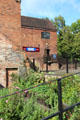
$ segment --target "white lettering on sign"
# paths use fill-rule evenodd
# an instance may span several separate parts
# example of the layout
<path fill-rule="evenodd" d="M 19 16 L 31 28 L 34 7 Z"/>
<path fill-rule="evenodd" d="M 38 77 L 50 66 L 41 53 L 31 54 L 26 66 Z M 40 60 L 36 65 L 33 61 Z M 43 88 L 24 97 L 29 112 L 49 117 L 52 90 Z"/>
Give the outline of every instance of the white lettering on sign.
<path fill-rule="evenodd" d="M 28 51 L 34 51 L 34 48 L 27 48 Z"/>

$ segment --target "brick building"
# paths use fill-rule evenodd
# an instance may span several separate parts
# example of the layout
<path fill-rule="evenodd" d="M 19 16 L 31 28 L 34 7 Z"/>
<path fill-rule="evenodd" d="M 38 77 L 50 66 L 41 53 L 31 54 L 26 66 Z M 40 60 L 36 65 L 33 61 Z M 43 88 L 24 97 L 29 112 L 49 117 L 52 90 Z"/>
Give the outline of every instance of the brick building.
<path fill-rule="evenodd" d="M 21 30 L 22 38 L 22 44 L 21 42 L 22 47 L 36 47 L 40 49 L 40 51 L 38 52 L 26 52 L 26 57 L 27 55 L 30 59 L 31 61 L 34 57 L 37 63 L 40 68 L 41 69 L 45 69 L 45 64 L 43 64 L 43 59 L 45 48 L 51 49 L 50 50 L 50 55 L 53 54 L 57 54 L 57 35 L 55 26 L 47 19 L 43 19 L 28 17 L 22 16 L 21 19 L 21 28 L 22 26 Z M 49 69 L 57 69 L 58 67 L 58 65 L 54 63 L 54 65 L 53 63 L 50 67 L 49 65 Z"/>
<path fill-rule="evenodd" d="M 56 44 L 57 38 L 56 29 L 53 25 L 49 20 L 40 19 L 27 17 L 21 17 L 20 4 L 20 0 L 0 0 L 0 85 L 2 85 L 5 87 L 6 87 L 10 86 L 11 82 L 11 74 L 13 73 L 17 73 L 21 75 L 23 75 L 26 71 L 24 60 L 25 61 L 26 61 L 27 68 L 28 66 L 29 60 L 28 63 L 25 59 L 24 55 L 26 55 L 30 60 L 31 61 L 34 57 L 36 60 L 36 65 L 41 69 L 45 68 L 43 61 L 44 51 L 47 46 L 50 50 L 50 54 L 56 54 L 57 52 L 57 48 Z M 40 49 L 40 51 L 38 52 L 24 52 L 23 47 L 36 47 Z M 48 36 L 44 37 L 46 33 L 47 35 Z M 55 65 L 54 66 L 55 68 Z"/>
<path fill-rule="evenodd" d="M 24 58 L 22 54 L 21 53 L 21 21 L 20 8 L 20 4 L 19 0 L 0 0 L 0 84 L 7 87 L 9 84 L 10 86 L 11 80 L 11 76 L 10 76 L 12 72 L 17 72 L 21 74 L 22 73 L 21 71 L 24 66 L 23 62 L 24 60 Z"/>

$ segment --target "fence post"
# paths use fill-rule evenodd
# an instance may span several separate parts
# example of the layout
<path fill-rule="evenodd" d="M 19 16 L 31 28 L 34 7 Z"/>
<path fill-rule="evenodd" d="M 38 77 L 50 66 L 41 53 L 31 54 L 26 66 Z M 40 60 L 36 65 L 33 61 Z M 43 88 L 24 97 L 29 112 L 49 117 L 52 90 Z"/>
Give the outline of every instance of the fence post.
<path fill-rule="evenodd" d="M 69 68 L 68 63 L 69 65 L 68 60 L 68 56 L 66 59 L 66 73 L 69 73 Z"/>
<path fill-rule="evenodd" d="M 33 58 L 33 69 L 35 70 L 36 69 L 35 66 L 35 58 Z"/>
<path fill-rule="evenodd" d="M 58 109 L 60 113 L 59 116 L 59 120 L 63 120 L 63 112 L 62 99 L 62 92 L 61 79 L 58 79 Z"/>
<path fill-rule="evenodd" d="M 46 67 L 46 72 L 48 72 L 48 62 L 47 60 Z"/>

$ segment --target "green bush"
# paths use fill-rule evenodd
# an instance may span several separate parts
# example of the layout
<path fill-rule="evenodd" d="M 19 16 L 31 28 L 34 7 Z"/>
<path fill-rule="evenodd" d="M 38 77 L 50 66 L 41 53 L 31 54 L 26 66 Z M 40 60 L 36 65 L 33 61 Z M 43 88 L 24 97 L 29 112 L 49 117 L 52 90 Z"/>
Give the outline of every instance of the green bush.
<path fill-rule="evenodd" d="M 0 99 L 0 120 L 1 118 L 4 120 L 40 120 L 45 117 L 49 115 L 58 111 L 58 97 L 57 82 L 53 82 L 42 86 L 37 87 L 28 91 L 23 92 L 6 98 Z M 0 96 L 5 96 L 3 95 L 9 94 L 13 92 L 18 91 L 22 89 L 28 88 L 41 83 L 45 82 L 44 79 L 44 74 L 42 73 L 37 73 L 31 70 L 30 70 L 25 77 L 25 78 L 20 77 L 16 75 L 12 75 L 13 83 L 13 88 L 11 89 L 4 89 L 0 90 Z M 69 106 L 76 103 L 76 102 L 80 102 L 80 76 L 76 75 L 75 76 L 69 77 L 62 80 L 62 91 L 63 103 L 65 103 Z M 64 115 L 64 120 L 79 120 L 80 116 L 80 105 L 73 110 L 68 111 L 70 112 L 65 112 Z M 42 100 L 44 103 L 39 104 L 38 100 Z M 58 120 L 58 117 L 55 117 L 50 120 Z M 46 106 L 42 105 L 45 104 Z M 24 97 L 27 96 L 29 97 Z"/>

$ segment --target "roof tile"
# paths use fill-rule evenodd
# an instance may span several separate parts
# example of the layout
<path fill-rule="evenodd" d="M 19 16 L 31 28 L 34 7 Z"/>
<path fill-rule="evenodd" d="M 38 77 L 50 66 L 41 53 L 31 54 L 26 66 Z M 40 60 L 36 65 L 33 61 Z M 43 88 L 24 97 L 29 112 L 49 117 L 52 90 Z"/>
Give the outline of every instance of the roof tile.
<path fill-rule="evenodd" d="M 34 28 L 38 29 L 42 29 L 47 30 L 56 31 L 56 28 L 50 20 L 46 19 L 32 18 L 34 17 L 21 16 L 21 26 L 24 27 Z"/>

